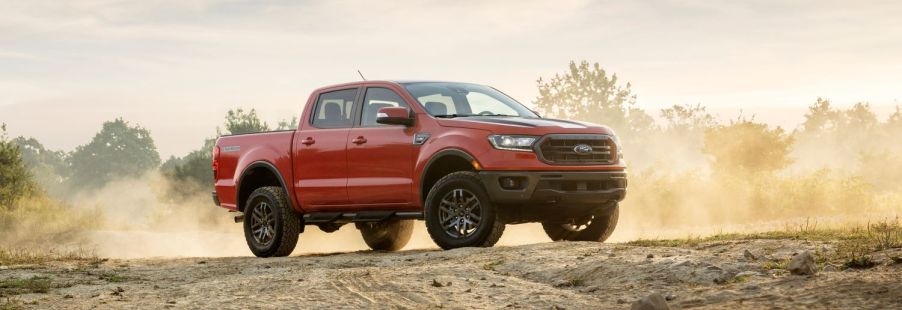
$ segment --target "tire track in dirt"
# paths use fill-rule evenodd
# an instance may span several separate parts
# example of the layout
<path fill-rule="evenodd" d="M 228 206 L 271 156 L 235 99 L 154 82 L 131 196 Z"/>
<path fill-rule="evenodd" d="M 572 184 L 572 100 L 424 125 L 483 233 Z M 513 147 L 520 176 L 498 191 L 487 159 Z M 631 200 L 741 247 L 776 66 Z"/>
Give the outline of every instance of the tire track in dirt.
<path fill-rule="evenodd" d="M 346 291 L 353 296 L 357 296 L 362 300 L 366 301 L 366 307 L 376 307 L 405 308 L 409 309 L 416 308 L 424 304 L 436 304 L 437 300 L 427 298 L 428 294 L 420 291 L 414 291 L 409 287 L 400 282 L 389 281 L 383 276 L 375 275 L 374 272 L 368 271 L 358 271 L 343 274 L 340 278 L 331 282 L 336 289 Z"/>

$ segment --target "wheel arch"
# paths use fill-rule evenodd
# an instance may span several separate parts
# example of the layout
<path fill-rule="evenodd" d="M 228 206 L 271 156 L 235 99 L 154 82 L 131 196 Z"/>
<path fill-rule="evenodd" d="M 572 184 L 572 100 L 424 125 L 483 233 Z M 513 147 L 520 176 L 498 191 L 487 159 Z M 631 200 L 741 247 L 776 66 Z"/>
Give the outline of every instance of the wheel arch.
<path fill-rule="evenodd" d="M 458 171 L 476 171 L 472 163 L 476 158 L 464 150 L 457 148 L 448 148 L 435 153 L 426 163 L 420 175 L 419 202 L 424 206 L 426 197 L 429 191 L 435 183 L 445 175 Z"/>
<path fill-rule="evenodd" d="M 252 192 L 258 188 L 266 186 L 278 186 L 282 188 L 286 195 L 290 194 L 284 180 L 275 165 L 267 161 L 262 160 L 251 163 L 244 169 L 239 179 L 238 184 L 236 207 L 239 211 L 243 212 L 245 208 L 245 204 Z M 288 198 L 288 203 L 294 208 L 292 200 Z"/>

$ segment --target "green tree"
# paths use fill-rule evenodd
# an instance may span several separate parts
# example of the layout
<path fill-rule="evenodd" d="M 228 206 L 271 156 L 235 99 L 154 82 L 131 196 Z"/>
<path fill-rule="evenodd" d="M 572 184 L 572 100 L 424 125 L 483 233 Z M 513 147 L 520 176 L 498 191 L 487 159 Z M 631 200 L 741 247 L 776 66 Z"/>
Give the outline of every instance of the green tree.
<path fill-rule="evenodd" d="M 276 130 L 290 130 L 297 129 L 298 125 L 298 119 L 297 117 L 293 117 L 289 120 L 287 120 L 287 119 L 279 121 Z"/>
<path fill-rule="evenodd" d="M 6 125 L 2 124 L 0 127 L 0 208 L 11 208 L 15 201 L 36 191 L 37 189 L 22 159 L 20 150 L 17 144 L 7 138 Z"/>
<path fill-rule="evenodd" d="M 809 110 L 805 117 L 805 122 L 803 123 L 802 128 L 804 133 L 818 135 L 824 132 L 838 127 L 841 122 L 840 119 L 842 114 L 834 109 L 833 108 L 829 100 L 818 97 L 815 103 L 809 106 Z"/>
<path fill-rule="evenodd" d="M 636 97 L 632 92 L 630 83 L 621 85 L 616 74 L 608 75 L 606 71 L 597 63 L 591 65 L 586 60 L 578 63 L 571 61 L 569 65 L 569 71 L 563 75 L 557 74 L 549 80 L 537 79 L 539 95 L 535 102 L 537 108 L 541 114 L 553 117 L 580 120 L 607 125 L 619 131 L 630 135 L 650 129 L 653 125 L 653 120 L 643 111 L 634 107 Z"/>
<path fill-rule="evenodd" d="M 197 150 L 191 152 L 185 156 L 180 158 L 174 156 L 161 166 L 162 173 L 168 178 L 171 183 L 170 191 L 184 196 L 196 193 L 200 191 L 208 191 L 212 189 L 213 181 L 212 164 L 212 150 L 216 140 L 214 139 L 206 139 L 203 147 Z"/>
<path fill-rule="evenodd" d="M 893 113 L 888 117 L 887 121 L 883 124 L 884 128 L 888 135 L 896 137 L 902 136 L 902 108 L 896 104 L 894 113 Z"/>
<path fill-rule="evenodd" d="M 200 149 L 193 151 L 181 158 L 171 157 L 161 166 L 161 171 L 172 182 L 171 192 L 182 195 L 189 195 L 201 191 L 207 191 L 213 188 L 213 177 L 211 164 L 212 160 L 212 152 L 216 139 L 204 139 L 204 144 Z M 270 130 L 268 125 L 260 119 L 253 108 L 248 113 L 241 108 L 227 111 L 224 124 L 224 131 L 217 128 L 217 136 L 233 134 L 240 134 L 261 132 Z M 279 122 L 278 130 L 297 128 L 297 119 L 293 117 L 291 121 L 285 120 Z"/>
<path fill-rule="evenodd" d="M 854 105 L 843 113 L 841 130 L 847 130 L 864 131 L 870 133 L 879 123 L 876 114 L 871 109 L 869 103 L 859 102 Z"/>
<path fill-rule="evenodd" d="M 679 133 L 696 132 L 694 131 L 704 130 L 717 124 L 715 118 L 707 112 L 705 107 L 698 104 L 694 106 L 688 105 L 675 105 L 670 108 L 661 110 L 661 115 L 666 122 L 665 128 L 673 132 Z"/>
<path fill-rule="evenodd" d="M 56 151 L 45 148 L 39 141 L 34 138 L 26 138 L 20 136 L 13 140 L 19 147 L 23 161 L 37 183 L 39 185 L 50 194 L 58 198 L 65 194 L 64 180 L 69 176 L 69 171 L 66 161 L 66 153 L 62 151 Z"/>
<path fill-rule="evenodd" d="M 69 182 L 74 189 L 83 189 L 98 188 L 115 179 L 141 176 L 148 170 L 156 168 L 160 165 L 160 158 L 152 138 L 148 130 L 137 125 L 131 126 L 120 117 L 112 121 L 105 122 L 100 132 L 96 134 L 90 143 L 86 145 L 78 146 L 71 154 L 68 161 L 72 173 Z"/>
<path fill-rule="evenodd" d="M 810 106 L 808 111 L 805 116 L 805 121 L 802 126 L 803 133 L 817 136 L 839 132 L 843 132 L 855 134 L 872 131 L 879 123 L 876 115 L 871 109 L 870 104 L 863 102 L 857 103 L 847 110 L 838 110 L 831 106 L 830 101 L 819 97 L 814 104 Z"/>
<path fill-rule="evenodd" d="M 745 175 L 761 173 L 772 173 L 782 169 L 791 164 L 790 153 L 794 141 L 793 137 L 785 133 L 783 129 L 779 127 L 771 129 L 765 124 L 741 118 L 737 121 L 733 121 L 728 125 L 722 125 L 709 128 L 705 130 L 703 152 L 711 157 L 715 172 L 739 175 Z"/>
<path fill-rule="evenodd" d="M 220 135 L 238 134 L 261 132 L 269 131 L 270 129 L 267 123 L 260 120 L 254 108 L 247 112 L 246 112 L 241 108 L 236 108 L 238 109 L 228 111 L 226 116 L 225 125 L 225 133 L 221 133 Z"/>

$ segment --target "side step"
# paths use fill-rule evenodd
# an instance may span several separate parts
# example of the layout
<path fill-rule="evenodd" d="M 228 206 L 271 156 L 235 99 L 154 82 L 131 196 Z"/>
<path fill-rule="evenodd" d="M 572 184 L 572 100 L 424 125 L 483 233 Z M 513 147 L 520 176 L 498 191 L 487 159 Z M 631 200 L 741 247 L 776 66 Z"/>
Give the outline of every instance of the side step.
<path fill-rule="evenodd" d="M 339 223 L 362 222 L 375 222 L 393 219 L 423 219 L 423 213 L 414 211 L 361 211 L 352 213 L 334 212 L 318 212 L 305 214 L 303 217 L 306 224 Z"/>

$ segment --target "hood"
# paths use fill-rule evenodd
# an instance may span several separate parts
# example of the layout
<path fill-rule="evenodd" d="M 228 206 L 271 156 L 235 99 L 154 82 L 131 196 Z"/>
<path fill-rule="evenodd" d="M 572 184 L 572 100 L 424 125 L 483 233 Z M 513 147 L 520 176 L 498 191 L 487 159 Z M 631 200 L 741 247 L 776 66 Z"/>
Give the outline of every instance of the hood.
<path fill-rule="evenodd" d="M 586 133 L 614 135 L 614 132 L 609 127 L 586 122 L 543 118 L 501 117 L 488 117 L 476 116 L 474 117 L 461 117 L 449 119 L 437 119 L 438 123 L 443 126 L 450 127 L 467 128 L 485 130 L 500 134 L 518 134 L 541 135 L 555 133 Z"/>

